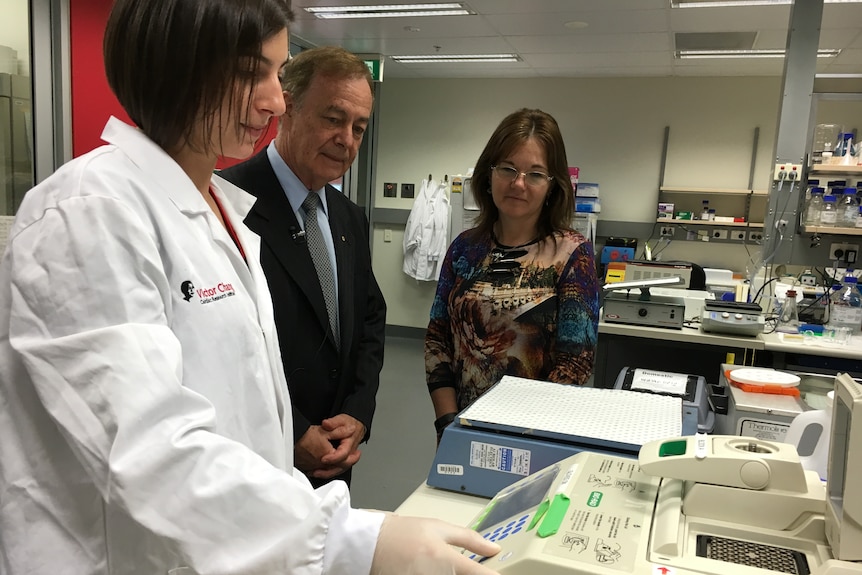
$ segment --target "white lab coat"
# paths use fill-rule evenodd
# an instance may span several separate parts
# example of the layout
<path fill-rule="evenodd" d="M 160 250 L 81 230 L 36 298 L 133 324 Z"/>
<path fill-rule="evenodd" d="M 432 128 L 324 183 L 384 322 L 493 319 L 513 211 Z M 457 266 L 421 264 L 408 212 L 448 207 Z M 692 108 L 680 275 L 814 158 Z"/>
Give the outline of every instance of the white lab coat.
<path fill-rule="evenodd" d="M 267 286 L 259 264 L 259 239 L 241 223 L 255 198 L 216 177 L 217 194 L 244 247 L 247 263 L 182 169 L 144 135 L 112 117 L 102 136 L 109 144 L 69 163 L 27 194 L 12 229 L 0 271 L 0 573 L 7 574 L 303 574 L 368 573 L 382 514 L 349 509 L 349 493 L 341 481 L 315 491 L 293 465 L 292 421 Z"/>
<path fill-rule="evenodd" d="M 448 246 L 448 235 L 450 214 L 449 199 L 446 192 L 446 184 L 430 180 L 423 180 L 419 193 L 413 204 L 406 226 L 403 244 L 404 257 L 403 262 L 403 271 L 412 278 L 424 281 L 437 281 Z"/>

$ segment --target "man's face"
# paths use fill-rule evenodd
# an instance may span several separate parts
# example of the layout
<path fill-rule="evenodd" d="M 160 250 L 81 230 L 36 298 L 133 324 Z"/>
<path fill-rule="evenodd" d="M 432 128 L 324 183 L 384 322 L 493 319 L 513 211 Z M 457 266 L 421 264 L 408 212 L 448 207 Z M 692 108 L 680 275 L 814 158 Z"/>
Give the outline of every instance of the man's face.
<path fill-rule="evenodd" d="M 314 76 L 300 104 L 285 92 L 286 112 L 276 145 L 287 164 L 309 190 L 319 190 L 327 183 L 343 176 L 355 159 L 371 115 L 373 100 L 370 88 L 365 79 L 338 79 L 326 76 Z"/>

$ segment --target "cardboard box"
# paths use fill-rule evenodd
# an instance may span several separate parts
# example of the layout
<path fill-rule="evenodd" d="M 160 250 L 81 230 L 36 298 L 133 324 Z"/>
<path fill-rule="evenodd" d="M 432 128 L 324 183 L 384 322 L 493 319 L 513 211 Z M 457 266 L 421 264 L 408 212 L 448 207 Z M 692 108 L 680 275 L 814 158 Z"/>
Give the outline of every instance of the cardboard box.
<path fill-rule="evenodd" d="M 580 182 L 577 187 L 577 191 L 576 195 L 580 198 L 599 198 L 599 183 Z"/>

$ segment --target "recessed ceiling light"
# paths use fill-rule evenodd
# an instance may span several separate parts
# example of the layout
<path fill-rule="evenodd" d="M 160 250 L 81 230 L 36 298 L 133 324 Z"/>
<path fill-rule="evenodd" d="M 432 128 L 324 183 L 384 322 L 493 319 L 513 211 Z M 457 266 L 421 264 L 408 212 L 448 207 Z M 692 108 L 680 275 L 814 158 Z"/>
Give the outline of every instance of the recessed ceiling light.
<path fill-rule="evenodd" d="M 565 22 L 564 26 L 569 29 L 576 30 L 583 29 L 589 26 L 588 22 L 578 21 Z"/>
<path fill-rule="evenodd" d="M 391 56 L 391 59 L 401 63 L 410 63 L 414 64 L 419 63 L 496 63 L 517 62 L 521 59 L 515 54 L 503 54 L 449 55 L 438 55 L 413 55 Z"/>
<path fill-rule="evenodd" d="M 476 13 L 466 8 L 462 2 L 451 2 L 449 3 L 400 4 L 342 6 L 318 7 L 307 7 L 303 9 L 320 19 L 371 18 L 403 17 L 416 16 L 433 16 L 470 15 Z"/>
<path fill-rule="evenodd" d="M 700 1 L 696 0 L 689 1 L 685 0 L 674 0 L 670 3 L 672 8 L 696 8 L 719 7 L 769 6 L 789 5 L 793 0 L 716 0 L 712 1 L 708 0 L 704 0 Z M 862 0 L 824 0 L 824 3 L 857 3 L 862 2 Z"/>
<path fill-rule="evenodd" d="M 784 58 L 785 54 L 785 50 L 781 49 L 771 50 L 678 50 L 675 54 L 678 59 L 719 59 L 742 58 Z M 840 54 L 841 50 L 835 49 L 818 50 L 817 57 L 834 57 Z"/>

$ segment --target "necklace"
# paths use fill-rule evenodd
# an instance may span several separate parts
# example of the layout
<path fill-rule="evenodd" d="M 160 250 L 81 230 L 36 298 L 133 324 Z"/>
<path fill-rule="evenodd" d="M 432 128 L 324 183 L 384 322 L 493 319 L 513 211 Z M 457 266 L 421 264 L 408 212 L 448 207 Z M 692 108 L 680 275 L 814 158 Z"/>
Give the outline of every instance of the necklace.
<path fill-rule="evenodd" d="M 492 241 L 496 244 L 496 246 L 503 250 L 513 250 L 525 247 L 533 244 L 538 242 L 539 238 L 537 237 L 527 242 L 514 246 L 509 246 L 501 243 L 498 239 L 493 229 L 491 231 L 491 237 Z"/>

